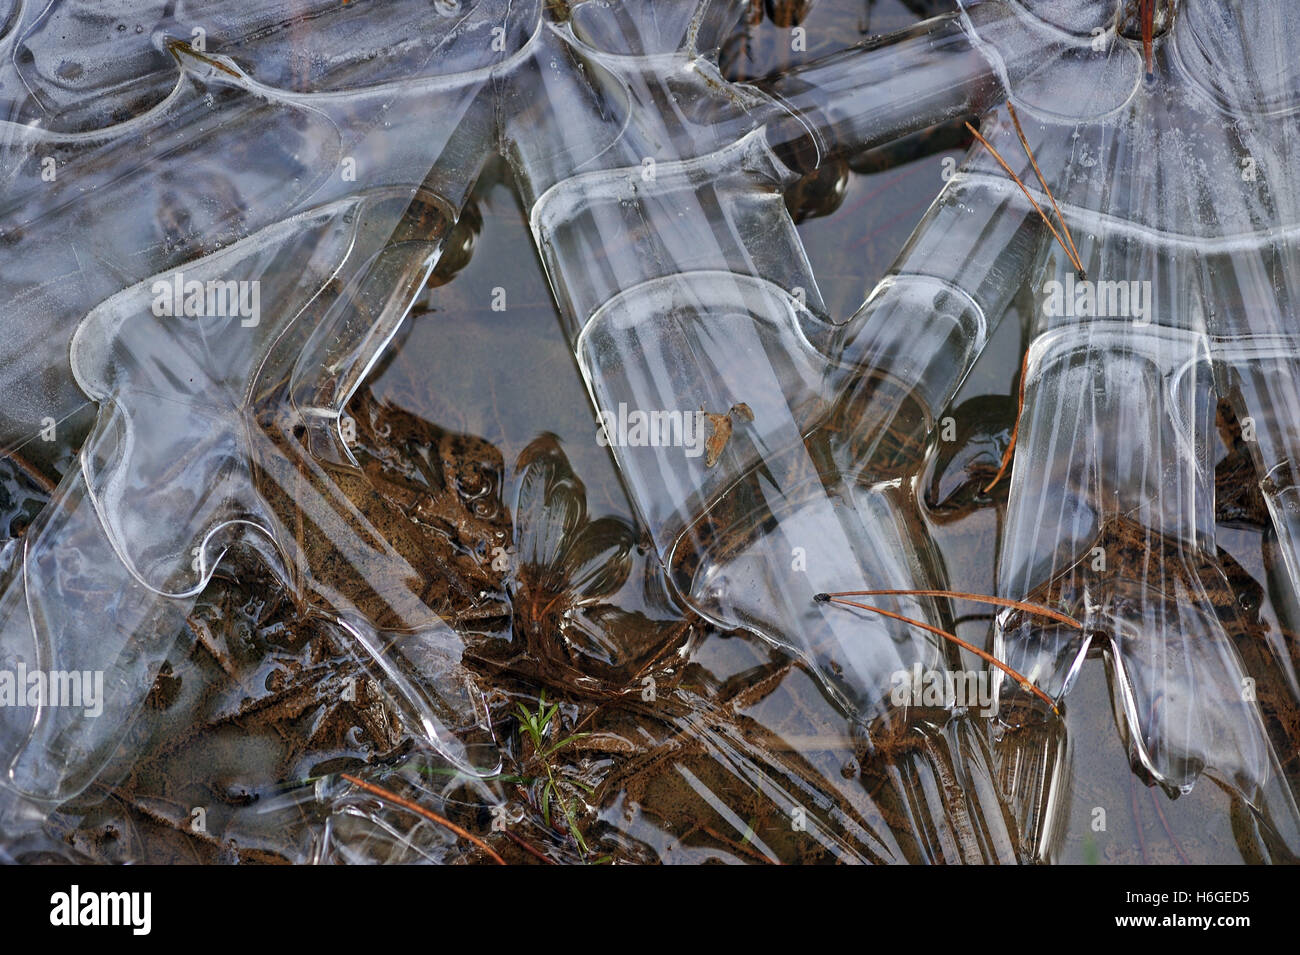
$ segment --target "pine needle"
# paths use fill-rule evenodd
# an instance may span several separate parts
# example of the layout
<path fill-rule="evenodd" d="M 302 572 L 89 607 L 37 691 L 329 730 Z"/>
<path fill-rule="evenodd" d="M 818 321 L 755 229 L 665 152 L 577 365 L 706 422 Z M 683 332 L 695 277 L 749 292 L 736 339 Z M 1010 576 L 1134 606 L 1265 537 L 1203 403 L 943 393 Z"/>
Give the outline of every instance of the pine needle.
<path fill-rule="evenodd" d="M 851 607 L 886 616 L 927 631 L 950 641 L 972 653 L 1001 670 L 1017 682 L 1022 688 L 1038 697 L 1050 707 L 1055 714 L 1059 716 L 1060 712 L 1053 700 L 1021 674 L 989 653 L 948 632 L 924 622 L 890 611 L 859 602 L 837 597 L 822 592 L 813 598 L 819 602 L 828 602 Z"/>
<path fill-rule="evenodd" d="M 341 777 L 364 791 L 427 819 L 443 827 L 476 845 L 498 864 L 503 866 L 507 864 L 504 859 L 482 840 L 444 817 L 414 802 L 381 787 L 347 773 L 341 773 Z"/>

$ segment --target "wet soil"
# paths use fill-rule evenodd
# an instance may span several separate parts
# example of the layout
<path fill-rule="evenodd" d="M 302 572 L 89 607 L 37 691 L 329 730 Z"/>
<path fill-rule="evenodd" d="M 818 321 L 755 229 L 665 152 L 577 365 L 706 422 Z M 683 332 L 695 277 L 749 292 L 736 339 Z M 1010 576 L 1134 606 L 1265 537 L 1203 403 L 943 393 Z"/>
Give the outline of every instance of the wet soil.
<path fill-rule="evenodd" d="M 407 716 L 337 622 L 288 590 L 251 552 L 233 551 L 196 604 L 116 761 L 89 790 L 51 813 L 44 828 L 51 842 L 9 848 L 22 861 L 261 863 L 316 861 L 492 862 L 487 852 L 425 817 L 347 783 L 352 773 L 479 836 L 507 862 L 733 862 L 738 864 L 1024 860 L 1034 815 L 985 805 L 951 787 L 955 764 L 990 757 L 946 712 L 914 708 L 907 718 L 869 728 L 852 725 L 805 666 L 748 634 L 719 632 L 676 605 L 612 466 L 505 170 L 496 164 L 485 175 L 420 306 L 349 408 L 361 470 L 339 486 L 426 584 L 420 598 L 455 631 L 463 650 L 430 685 L 448 734 L 500 763 L 474 778 L 419 742 Z M 1244 805 L 1211 783 L 1175 800 L 1133 770 L 1116 726 L 1103 659 L 1090 656 L 1057 726 L 1023 730 L 1068 739 L 1061 825 L 1045 856 L 1061 862 L 1257 861 L 1275 856 Z M 967 140 L 945 127 L 870 154 L 843 159 L 800 183 L 787 195 L 832 314 L 848 316 L 892 260 L 942 182 L 942 158 L 960 156 Z M 1012 432 L 1020 348 L 1018 323 L 1007 321 L 950 410 L 958 437 L 929 448 L 916 485 L 917 513 L 938 544 L 952 588 L 989 594 L 1007 483 L 985 492 Z M 1222 408 L 1220 462 L 1215 476 L 1221 537 L 1214 598 L 1250 671 L 1257 674 L 1270 732 L 1295 778 L 1300 719 L 1287 685 L 1294 642 L 1257 479 L 1230 412 Z M 853 10 L 775 2 L 724 58 L 732 76 L 762 75 L 786 64 L 789 26 L 803 17 L 814 56 L 865 32 L 887 32 L 934 12 L 930 4 L 865 3 Z M 7 567 L 59 474 L 71 466 L 74 444 L 37 462 L 13 456 L 0 463 L 0 554 Z M 955 633 L 980 647 L 991 643 L 988 608 L 957 602 Z M 1112 527 L 1115 546 L 1127 553 L 1150 542 Z M 520 495 L 541 487 L 526 517 L 518 511 Z M 529 521 L 555 533 L 544 548 Z M 494 289 L 505 288 L 507 308 L 493 309 Z"/>

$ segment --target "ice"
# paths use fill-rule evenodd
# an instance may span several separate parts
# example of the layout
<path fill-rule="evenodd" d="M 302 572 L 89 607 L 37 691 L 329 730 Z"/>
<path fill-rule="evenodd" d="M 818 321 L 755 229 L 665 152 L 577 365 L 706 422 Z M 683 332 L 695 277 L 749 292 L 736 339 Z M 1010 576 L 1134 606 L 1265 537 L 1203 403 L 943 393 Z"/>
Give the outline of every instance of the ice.
<path fill-rule="evenodd" d="M 452 646 L 457 638 L 413 593 L 376 593 L 366 585 L 369 564 L 403 561 L 377 534 L 357 535 L 346 500 L 304 453 L 301 470 L 285 455 L 298 427 L 323 460 L 348 459 L 338 428 L 341 408 L 388 342 L 430 270 L 490 145 L 488 76 L 530 30 L 527 8 L 499 15 L 484 6 L 454 19 L 413 3 L 388 14 L 395 35 L 404 35 L 400 60 L 360 55 L 346 22 L 321 35 L 301 92 L 269 86 L 177 24 L 159 20 L 147 36 L 112 30 L 113 16 L 67 3 L 17 33 L 35 52 L 54 28 L 86 33 L 85 56 L 99 71 L 60 69 L 83 82 L 59 84 L 40 54 L 16 58 L 30 100 L 14 100 L 4 135 L 10 255 L 2 327 L 11 332 L 0 382 L 5 401 L 4 445 L 17 447 L 91 398 L 101 413 L 73 471 L 26 542 L 21 574 L 4 593 L 2 638 L 7 662 L 45 670 L 88 670 L 105 674 L 104 714 L 48 705 L 4 710 L 4 748 L 11 785 L 32 797 L 55 800 L 76 794 L 104 764 L 146 692 L 191 601 L 233 543 L 257 547 L 282 577 L 307 580 L 382 671 L 415 733 L 474 769 L 444 732 L 415 665 L 423 639 Z M 270 11 L 232 5 L 233 20 L 204 13 L 209 37 L 244 59 L 274 67 L 286 52 Z M 345 581 L 301 567 L 303 541 L 287 534 L 274 506 L 287 498 L 317 504 L 316 526 L 347 559 Z M 408 241 L 393 235 L 398 220 L 413 209 L 421 228 Z M 387 116 L 421 123 L 422 135 L 410 137 Z M 392 651 L 392 630 L 425 635 Z M 151 85 L 158 98 L 131 91 L 129 116 L 124 84 Z M 53 121 L 30 121 L 24 112 L 40 109 Z M 120 44 L 134 53 L 104 57 Z M 400 78 L 383 72 L 401 61 Z"/>
<path fill-rule="evenodd" d="M 1300 205 L 1294 182 L 1300 28 L 1275 5 L 1207 0 L 1156 3 L 1150 65 L 1140 32 L 1113 0 L 973 0 L 906 33 L 746 85 L 727 81 L 715 57 L 749 6 L 728 0 L 639 3 L 304 3 L 294 16 L 259 2 L 20 6 L 1 22 L 0 215 L 0 448 L 15 450 L 93 401 L 99 414 L 0 599 L 0 664 L 104 674 L 103 717 L 72 707 L 16 707 L 0 714 L 9 786 L 32 799 L 61 800 L 82 791 L 111 759 L 192 602 L 233 551 L 252 552 L 308 607 L 348 633 L 414 736 L 471 778 L 496 768 L 448 729 L 474 706 L 461 678 L 462 638 L 430 607 L 420 575 L 351 490 L 363 480 L 345 432 L 344 407 L 388 349 L 489 156 L 506 154 L 578 363 L 598 412 L 698 422 L 708 441 L 622 435 L 611 450 L 679 601 L 717 627 L 749 630 L 806 662 L 858 731 L 882 742 L 919 733 L 923 751 L 899 770 L 900 786 L 961 788 L 971 803 L 934 802 L 945 832 L 922 855 L 988 860 L 1040 854 L 1058 808 L 1061 724 L 994 749 L 989 726 L 960 706 L 898 708 L 889 698 L 896 673 L 957 666 L 958 654 L 930 628 L 844 609 L 816 595 L 867 588 L 943 592 L 948 584 L 914 489 L 935 426 L 1017 298 L 1031 298 L 1024 405 L 997 570 L 999 594 L 1073 614 L 1082 632 L 1007 610 L 989 634 L 993 652 L 1054 700 L 1067 696 L 1092 642 L 1108 645 L 1119 715 L 1135 768 L 1177 795 L 1208 773 L 1244 798 L 1285 846 L 1300 845 L 1300 816 L 1233 635 L 1238 629 L 1215 537 L 1211 442 L 1218 399 L 1244 424 L 1292 594 L 1300 587 L 1300 355 L 1294 333 Z M 863 149 L 976 110 L 984 138 L 950 176 L 892 268 L 853 316 L 830 315 L 782 195 L 800 174 L 837 153 Z M 606 597 L 630 550 L 625 533 L 597 523 L 583 560 L 568 552 L 581 514 L 555 524 L 547 490 L 526 482 L 517 531 L 537 574 L 575 575 Z M 404 834 L 347 795 L 335 797 L 339 820 L 370 832 L 340 856 L 402 855 Z M 944 598 L 910 593 L 880 607 L 947 631 L 954 613 Z M 1030 200 L 1068 225 L 1078 269 Z M 1003 821 L 975 839 L 970 817 Z M 1271 660 L 1297 689 L 1292 663 Z"/>

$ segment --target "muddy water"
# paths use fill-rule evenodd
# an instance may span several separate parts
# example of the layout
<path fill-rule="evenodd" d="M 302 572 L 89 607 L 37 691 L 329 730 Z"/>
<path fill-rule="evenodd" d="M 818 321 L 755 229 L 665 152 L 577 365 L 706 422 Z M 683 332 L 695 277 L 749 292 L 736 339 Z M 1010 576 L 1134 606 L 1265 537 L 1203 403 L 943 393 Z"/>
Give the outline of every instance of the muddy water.
<path fill-rule="evenodd" d="M 95 786 L 8 850 L 22 858 L 164 861 L 487 861 L 486 855 L 415 816 L 350 791 L 337 774 L 356 771 L 476 832 L 493 833 L 494 805 L 504 806 L 505 829 L 489 841 L 508 861 L 815 862 L 958 861 L 960 839 L 934 831 L 935 798 L 901 791 L 896 768 L 913 757 L 904 741 L 870 750 L 804 669 L 754 637 L 718 632 L 679 612 L 664 591 L 596 423 L 510 182 L 499 164 L 486 173 L 444 264 L 392 349 L 348 410 L 357 423 L 358 455 L 376 496 L 366 513 L 377 526 L 416 537 L 431 602 L 461 635 L 465 654 L 447 663 L 446 682 L 467 681 L 478 710 L 448 710 L 448 724 L 463 739 L 503 758 L 485 781 L 461 779 L 435 754 L 418 750 L 377 680 L 350 652 L 338 627 L 296 601 L 248 555 L 235 554 L 202 597 L 130 735 L 132 758 L 119 760 Z M 1065 766 L 1050 860 L 1080 863 L 1255 861 L 1261 852 L 1248 815 L 1209 779 L 1175 801 L 1134 774 L 1116 727 L 1103 659 L 1090 657 L 1064 711 Z M 848 316 L 883 273 L 942 184 L 945 157 L 960 158 L 965 142 L 950 128 L 842 163 L 795 187 L 789 200 L 831 313 Z M 953 589 L 991 594 L 1003 488 L 983 494 L 1010 434 L 1020 356 L 1019 322 L 1006 321 L 949 411 L 959 435 L 951 450 L 935 447 L 919 487 Z M 1266 639 L 1282 634 L 1270 596 L 1263 535 L 1247 500 L 1219 536 Z M 17 539 L 47 495 L 41 483 L 71 463 L 68 449 L 47 461 L 6 463 L 0 497 L 7 537 Z M 883 1 L 848 14 L 815 9 L 806 21 L 811 56 L 862 30 L 885 32 L 917 19 L 916 10 Z M 728 51 L 734 75 L 763 73 L 785 58 L 784 33 L 765 21 L 746 48 Z M 530 564 L 517 502 L 522 494 L 565 531 L 553 555 Z M 990 617 L 979 605 L 957 604 L 957 636 L 987 648 Z M 558 702 L 539 747 L 521 725 Z"/>

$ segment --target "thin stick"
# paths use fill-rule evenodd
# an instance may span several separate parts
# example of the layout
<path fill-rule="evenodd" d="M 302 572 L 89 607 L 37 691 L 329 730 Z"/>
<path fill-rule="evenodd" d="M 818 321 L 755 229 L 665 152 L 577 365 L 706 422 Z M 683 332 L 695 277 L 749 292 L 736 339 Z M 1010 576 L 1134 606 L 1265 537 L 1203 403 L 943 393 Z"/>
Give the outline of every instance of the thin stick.
<path fill-rule="evenodd" d="M 507 864 L 504 859 L 482 840 L 444 817 L 412 801 L 406 799 L 381 787 L 347 773 L 341 773 L 340 777 L 369 793 L 425 818 L 447 829 L 477 846 L 485 852 L 498 864 L 503 866 Z"/>
<path fill-rule="evenodd" d="M 987 139 L 980 134 L 970 123 L 966 121 L 965 126 L 980 143 L 986 147 L 995 159 L 1019 187 L 1060 245 L 1076 271 L 1082 271 L 1081 265 L 1074 260 L 1068 246 L 1047 215 L 1018 176 L 1011 168 Z"/>
<path fill-rule="evenodd" d="M 773 859 L 763 854 L 753 847 L 737 842 L 700 823 L 699 830 L 730 847 L 735 851 L 742 852 L 768 865 L 780 865 L 779 861 Z"/>
<path fill-rule="evenodd" d="M 1062 231 L 1069 246 L 1069 251 L 1072 256 L 1072 262 L 1079 274 L 1080 278 L 1084 279 L 1084 271 L 1080 256 L 1074 243 L 1068 225 L 1050 188 L 1044 178 L 1029 145 L 1020 123 L 1014 107 L 1009 100 L 1006 105 L 1018 137 L 1040 184 L 1047 195 L 1055 212 Z"/>
<path fill-rule="evenodd" d="M 875 589 L 869 590 L 836 592 L 819 595 L 829 598 L 857 596 L 896 595 L 941 596 L 984 603 L 1016 609 L 1032 614 L 1049 618 L 1081 630 L 1083 626 L 1079 621 L 1063 613 L 1038 605 L 1006 598 L 957 591 L 918 589 Z"/>
<path fill-rule="evenodd" d="M 921 621 L 880 608 L 854 601 L 834 597 L 828 594 L 817 594 L 814 599 L 820 602 L 829 602 L 857 608 L 892 618 L 927 631 L 944 638 L 995 666 L 1011 677 L 1024 689 L 1034 694 L 1047 704 L 1056 715 L 1060 715 L 1058 708 L 1052 699 L 1043 691 L 1034 685 L 1029 680 L 1009 666 L 987 652 L 948 632 Z"/>
<path fill-rule="evenodd" d="M 1006 472 L 1011 463 L 1017 441 L 1023 411 L 1029 354 L 1027 350 L 1022 362 L 1019 386 L 1019 393 L 1017 411 L 1015 422 L 1008 446 L 1004 453 L 999 470 L 991 481 L 984 489 L 984 493 L 989 493 Z"/>
<path fill-rule="evenodd" d="M 189 55 L 220 71 L 238 79 L 240 74 L 219 61 L 200 52 L 186 42 L 173 39 L 167 41 L 166 46 L 169 51 L 179 62 L 181 52 Z"/>
<path fill-rule="evenodd" d="M 506 836 L 518 845 L 519 847 L 545 864 L 552 865 L 558 865 L 555 861 L 507 828 L 502 830 Z"/>
<path fill-rule="evenodd" d="M 52 496 L 57 488 L 56 483 L 15 450 L 0 453 L 0 457 L 10 459 L 22 473 L 45 493 Z"/>
<path fill-rule="evenodd" d="M 1142 35 L 1147 79 L 1153 78 L 1153 45 L 1154 23 L 1154 0 L 1141 0 Z"/>

